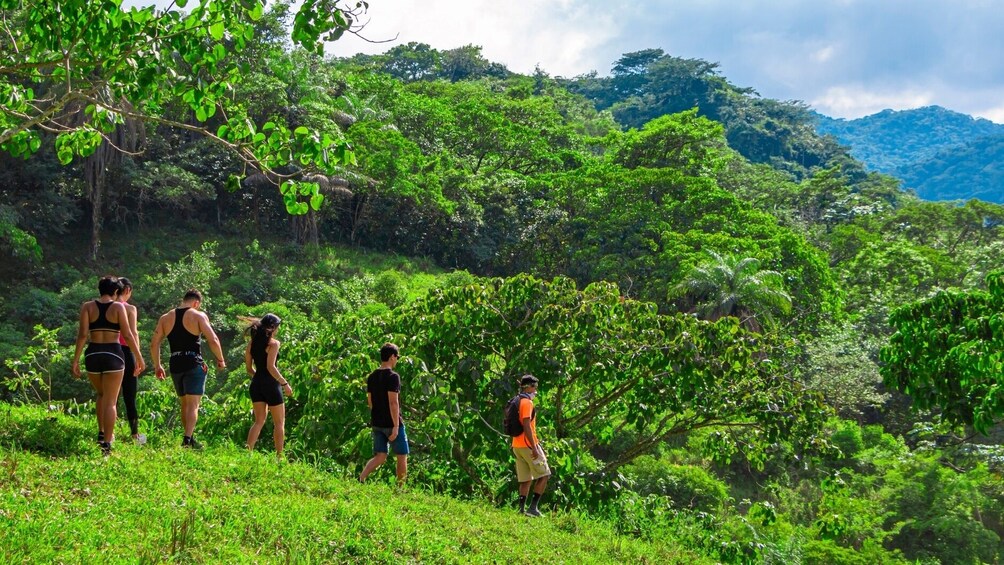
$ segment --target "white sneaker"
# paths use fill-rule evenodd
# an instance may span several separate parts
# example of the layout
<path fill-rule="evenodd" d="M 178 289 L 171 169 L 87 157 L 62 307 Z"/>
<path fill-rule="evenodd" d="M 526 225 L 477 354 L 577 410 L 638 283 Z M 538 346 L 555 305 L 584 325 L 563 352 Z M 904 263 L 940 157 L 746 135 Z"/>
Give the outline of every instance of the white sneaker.
<path fill-rule="evenodd" d="M 142 445 L 146 444 L 147 440 L 146 436 L 143 434 L 139 434 L 133 437 L 134 441 L 137 445 Z"/>

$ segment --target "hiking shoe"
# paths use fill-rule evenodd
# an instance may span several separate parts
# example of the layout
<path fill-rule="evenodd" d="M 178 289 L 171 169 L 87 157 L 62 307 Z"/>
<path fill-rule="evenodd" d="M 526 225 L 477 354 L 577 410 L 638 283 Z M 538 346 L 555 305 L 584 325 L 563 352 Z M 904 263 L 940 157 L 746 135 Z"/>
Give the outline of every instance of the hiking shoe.
<path fill-rule="evenodd" d="M 203 445 L 199 442 L 194 437 L 190 438 L 186 438 L 183 440 L 182 447 L 200 451 L 203 450 Z"/>
<path fill-rule="evenodd" d="M 544 515 L 539 511 L 540 510 L 535 508 L 531 508 L 526 510 L 524 514 L 527 516 L 532 517 L 541 517 Z"/>
<path fill-rule="evenodd" d="M 111 455 L 112 447 L 110 442 L 102 441 L 99 445 L 101 449 L 102 455 L 107 456 Z"/>
<path fill-rule="evenodd" d="M 140 445 L 145 445 L 147 441 L 146 435 L 142 434 L 138 434 L 132 437 L 135 444 Z"/>

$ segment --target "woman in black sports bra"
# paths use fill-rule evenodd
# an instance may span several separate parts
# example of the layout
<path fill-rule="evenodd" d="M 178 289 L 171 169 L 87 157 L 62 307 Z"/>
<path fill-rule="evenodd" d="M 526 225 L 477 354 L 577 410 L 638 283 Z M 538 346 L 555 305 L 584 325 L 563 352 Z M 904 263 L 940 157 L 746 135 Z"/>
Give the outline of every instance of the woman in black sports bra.
<path fill-rule="evenodd" d="M 276 365 L 280 344 L 274 337 L 282 321 L 277 315 L 269 313 L 259 320 L 253 321 L 244 333 L 251 338 L 245 350 L 245 366 L 248 373 L 252 378 L 249 389 L 253 407 L 254 422 L 249 431 L 246 445 L 248 449 L 253 451 L 261 430 L 265 423 L 267 412 L 271 414 L 273 423 L 273 439 L 277 458 L 281 460 L 284 446 L 284 432 L 285 410 L 283 392 L 293 393 L 289 383 L 279 371 Z"/>
<path fill-rule="evenodd" d="M 125 365 L 124 353 L 118 340 L 121 334 L 136 356 L 134 374 L 138 376 L 145 368 L 145 363 L 124 305 L 115 300 L 123 286 L 117 277 L 105 276 L 99 280 L 98 287 L 100 296 L 97 300 L 85 302 L 81 307 L 75 353 L 72 359 L 71 370 L 75 379 L 81 377 L 79 358 L 86 342 L 87 346 L 84 356 L 85 369 L 89 379 L 97 394 L 97 416 L 99 428 L 99 443 L 104 454 L 110 453 L 114 434 L 114 427 L 117 416 L 117 401 L 123 378 Z"/>

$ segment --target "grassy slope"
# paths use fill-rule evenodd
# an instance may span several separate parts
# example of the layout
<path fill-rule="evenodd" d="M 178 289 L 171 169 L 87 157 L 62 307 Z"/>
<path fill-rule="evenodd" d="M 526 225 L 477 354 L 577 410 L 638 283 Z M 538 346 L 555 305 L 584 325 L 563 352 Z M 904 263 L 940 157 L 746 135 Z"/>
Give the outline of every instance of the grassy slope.
<path fill-rule="evenodd" d="M 380 484 L 363 485 L 325 473 L 303 463 L 276 463 L 273 456 L 230 448 L 210 448 L 203 452 L 184 451 L 160 437 L 151 446 L 117 445 L 113 456 L 103 459 L 83 437 L 91 431 L 90 419 L 61 416 L 45 421 L 39 410 L 3 407 L 0 416 L 0 557 L 1 563 L 80 562 L 247 562 L 482 563 L 699 563 L 699 557 L 671 548 L 669 542 L 651 543 L 616 535 L 608 526 L 568 514 L 555 514 L 542 519 L 529 519 L 511 511 L 429 494 L 413 487 L 402 491 Z"/>

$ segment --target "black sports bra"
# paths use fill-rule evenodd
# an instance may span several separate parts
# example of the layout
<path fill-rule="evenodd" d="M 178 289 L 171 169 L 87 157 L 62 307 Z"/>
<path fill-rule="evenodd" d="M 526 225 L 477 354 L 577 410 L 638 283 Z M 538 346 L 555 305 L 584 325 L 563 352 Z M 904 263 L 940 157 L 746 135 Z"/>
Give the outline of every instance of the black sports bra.
<path fill-rule="evenodd" d="M 114 302 L 103 303 L 95 299 L 94 303 L 96 304 L 98 311 L 97 319 L 89 324 L 89 331 L 101 331 L 120 332 L 120 324 L 110 322 L 107 318 L 107 310 Z"/>

